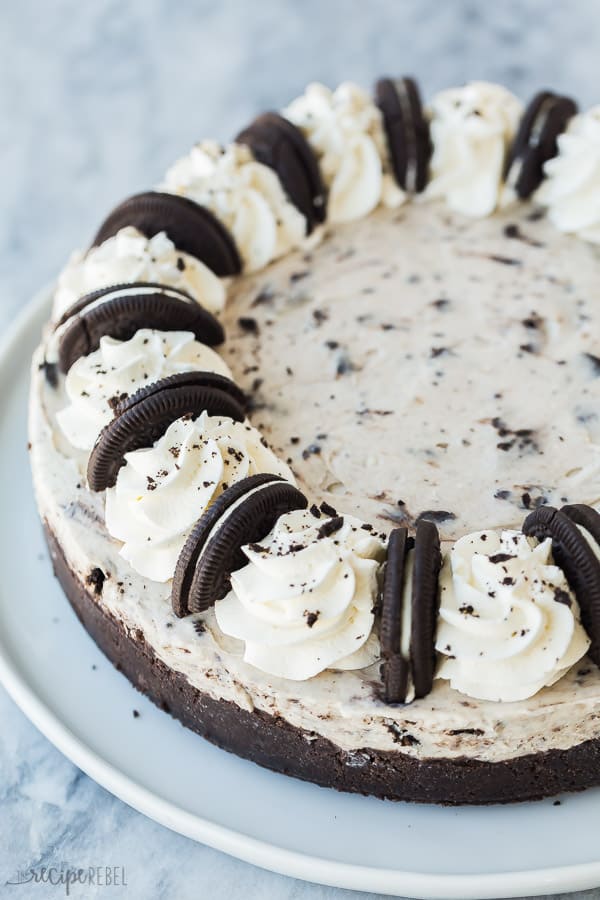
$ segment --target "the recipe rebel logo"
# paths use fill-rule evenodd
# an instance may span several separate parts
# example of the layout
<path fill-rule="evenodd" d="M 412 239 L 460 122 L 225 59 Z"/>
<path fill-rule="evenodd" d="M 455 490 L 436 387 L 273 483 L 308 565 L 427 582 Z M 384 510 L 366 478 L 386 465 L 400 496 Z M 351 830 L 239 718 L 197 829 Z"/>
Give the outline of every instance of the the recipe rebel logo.
<path fill-rule="evenodd" d="M 53 866 L 31 867 L 25 870 L 20 870 L 11 878 L 4 883 L 8 886 L 39 885 L 64 886 L 65 896 L 70 896 L 72 888 L 78 885 L 102 887 L 127 887 L 126 872 L 124 866 L 100 866 L 74 867 L 63 864 Z"/>

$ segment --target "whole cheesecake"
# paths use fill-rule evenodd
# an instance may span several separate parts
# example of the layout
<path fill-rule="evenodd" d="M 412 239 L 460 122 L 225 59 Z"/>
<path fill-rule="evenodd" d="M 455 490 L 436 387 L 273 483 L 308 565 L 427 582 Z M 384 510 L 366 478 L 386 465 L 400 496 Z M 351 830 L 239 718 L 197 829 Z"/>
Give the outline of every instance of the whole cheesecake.
<path fill-rule="evenodd" d="M 327 786 L 392 799 L 453 804 L 523 801 L 600 784 L 600 567 L 599 318 L 595 300 L 600 234 L 600 112 L 579 113 L 571 99 L 541 91 L 526 107 L 500 86 L 477 82 L 441 93 L 424 106 L 412 78 L 379 81 L 373 96 L 348 83 L 333 91 L 315 84 L 281 113 L 262 114 L 226 148 L 204 141 L 172 167 L 155 190 L 126 200 L 104 221 L 90 249 L 71 258 L 57 281 L 52 319 L 33 358 L 30 404 L 30 452 L 38 506 L 57 576 L 82 623 L 111 661 L 154 702 L 215 744 L 274 770 Z"/>

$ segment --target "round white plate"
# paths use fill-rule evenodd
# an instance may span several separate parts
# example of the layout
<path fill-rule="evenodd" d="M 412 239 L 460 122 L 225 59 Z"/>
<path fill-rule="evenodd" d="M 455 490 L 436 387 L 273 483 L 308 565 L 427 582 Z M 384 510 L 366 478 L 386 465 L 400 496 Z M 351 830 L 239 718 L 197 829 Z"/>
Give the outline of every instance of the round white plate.
<path fill-rule="evenodd" d="M 583 889 L 600 885 L 600 790 L 538 803 L 507 807 L 449 809 L 393 803 L 340 794 L 269 772 L 211 746 L 149 703 L 106 661 L 76 619 L 52 574 L 33 500 L 26 449 L 26 415 L 29 359 L 49 309 L 47 292 L 35 299 L 0 347 L 0 445 L 2 449 L 0 472 L 0 680 L 28 717 L 76 765 L 124 801 L 169 828 L 262 867 L 303 879 L 349 888 L 414 897 L 461 898 L 508 897 Z"/>

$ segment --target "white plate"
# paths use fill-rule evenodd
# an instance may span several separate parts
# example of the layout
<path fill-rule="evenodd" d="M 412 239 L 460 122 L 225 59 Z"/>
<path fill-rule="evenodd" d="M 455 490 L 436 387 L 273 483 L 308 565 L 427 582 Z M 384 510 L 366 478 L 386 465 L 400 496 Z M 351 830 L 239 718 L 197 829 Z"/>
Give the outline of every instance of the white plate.
<path fill-rule="evenodd" d="M 303 879 L 349 888 L 414 897 L 463 898 L 494 898 L 582 889 L 600 885 L 600 789 L 564 798 L 558 807 L 552 801 L 509 807 L 448 809 L 392 803 L 340 794 L 268 772 L 215 748 L 188 731 L 145 699 L 105 660 L 76 619 L 52 575 L 33 501 L 26 450 L 26 412 L 29 358 L 49 309 L 47 293 L 37 297 L 0 346 L 0 445 L 3 449 L 0 470 L 0 680 L 28 717 L 75 764 L 122 800 L 169 828 L 262 867 Z M 134 719 L 133 708 L 143 714 Z"/>

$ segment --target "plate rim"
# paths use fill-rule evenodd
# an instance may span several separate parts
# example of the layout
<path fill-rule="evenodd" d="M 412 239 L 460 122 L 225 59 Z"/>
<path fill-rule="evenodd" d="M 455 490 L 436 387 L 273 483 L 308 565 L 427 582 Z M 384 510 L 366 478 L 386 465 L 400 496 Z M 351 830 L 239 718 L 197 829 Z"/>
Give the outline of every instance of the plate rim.
<path fill-rule="evenodd" d="M 540 896 L 561 891 L 583 890 L 600 886 L 600 861 L 553 867 L 481 874 L 431 873 L 367 866 L 331 860 L 278 846 L 189 812 L 146 788 L 105 760 L 61 721 L 60 717 L 49 709 L 36 693 L 12 656 L 0 632 L 0 682 L 15 703 L 38 730 L 70 761 L 108 791 L 132 808 L 173 831 L 256 866 L 290 877 L 330 886 L 383 894 L 409 896 L 421 900 L 440 898 L 447 900 L 489 900 L 504 897 Z M 39 291 L 6 329 L 0 340 L 0 377 L 15 354 L 20 338 L 27 333 L 50 303 L 52 288 L 49 284 Z"/>

